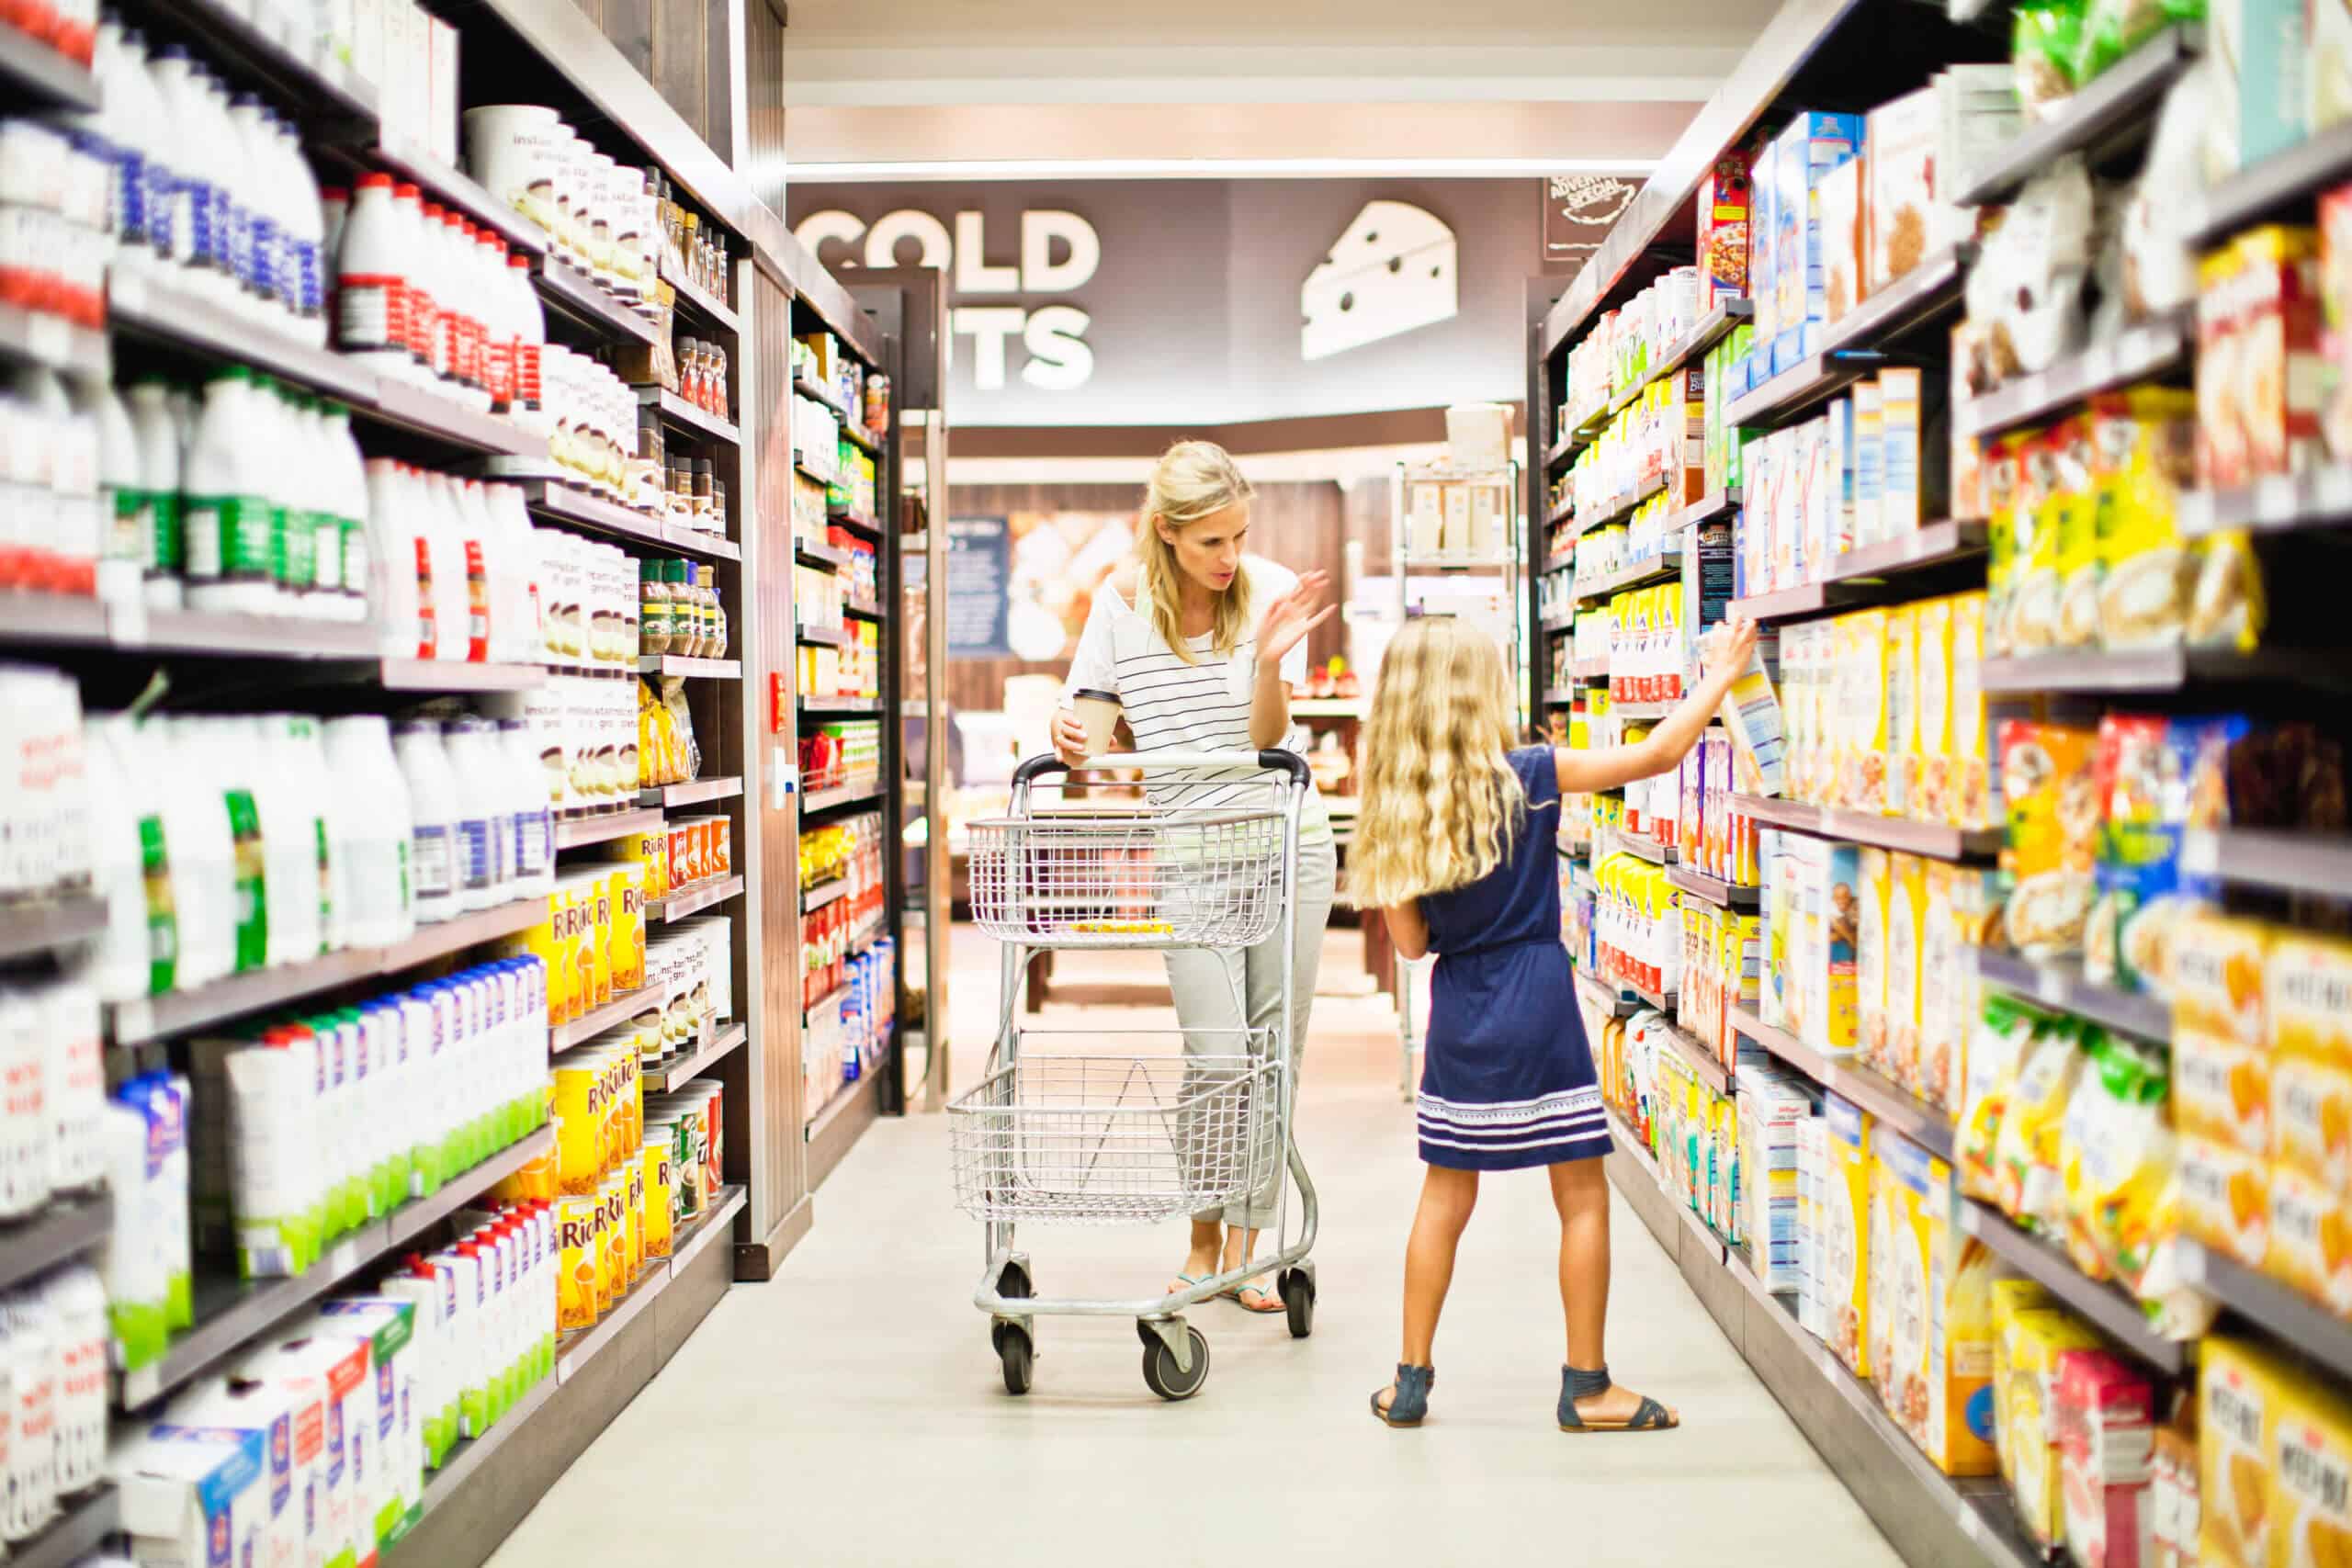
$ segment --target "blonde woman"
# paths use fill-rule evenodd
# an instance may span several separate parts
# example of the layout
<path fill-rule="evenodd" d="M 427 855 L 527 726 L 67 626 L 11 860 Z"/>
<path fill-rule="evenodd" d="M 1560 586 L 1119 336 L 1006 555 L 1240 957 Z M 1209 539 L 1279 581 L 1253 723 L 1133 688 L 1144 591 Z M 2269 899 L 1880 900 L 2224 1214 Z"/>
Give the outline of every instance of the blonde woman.
<path fill-rule="evenodd" d="M 1225 450 L 1212 443 L 1187 440 L 1171 447 L 1156 465 L 1143 507 L 1137 557 L 1098 591 L 1068 676 L 1065 708 L 1053 722 L 1053 742 L 1064 762 L 1081 763 L 1090 750 L 1074 705 L 1080 693 L 1117 699 L 1138 751 L 1306 750 L 1290 719 L 1290 694 L 1306 674 L 1306 637 L 1333 609 L 1322 604 L 1327 573 L 1298 575 L 1246 551 L 1252 491 Z M 1283 943 L 1280 931 L 1247 952 L 1182 951 L 1166 954 L 1173 1000 L 1190 1055 L 1232 1055 L 1233 1046 L 1209 1032 L 1272 1028 L 1280 1005 Z M 1334 886 L 1335 851 L 1324 807 L 1310 795 L 1301 817 L 1290 1044 L 1295 1092 Z M 1278 1218 L 1283 1165 L 1276 1150 L 1265 1181 L 1246 1201 L 1195 1214 L 1179 1288 L 1238 1269 L 1253 1255 L 1258 1233 Z M 1197 782 L 1152 788 L 1158 805 L 1210 806 L 1246 794 L 1261 772 L 1238 769 Z M 1272 1281 L 1252 1281 L 1224 1292 L 1251 1313 L 1280 1313 L 1284 1306 Z"/>
<path fill-rule="evenodd" d="M 1515 749 L 1510 694 L 1502 656 L 1491 638 L 1450 618 L 1412 621 L 1386 649 L 1368 722 L 1361 808 L 1351 871 L 1351 899 L 1383 911 L 1398 951 L 1409 959 L 1438 952 L 1417 1118 L 1426 1175 L 1406 1258 L 1402 1356 L 1393 1383 L 1371 1396 L 1374 1416 L 1394 1427 L 1420 1425 L 1433 1378 L 1433 1337 L 1482 1171 L 1546 1166 L 1562 1227 L 1558 1276 L 1566 1322 L 1566 1355 L 1555 1419 L 1567 1432 L 1650 1432 L 1679 1424 L 1673 1411 L 1611 1383 L 1603 1354 L 1609 1272 L 1609 1199 L 1599 1159 L 1611 1149 L 1598 1075 L 1582 1029 L 1562 933 L 1555 850 L 1562 793 L 1603 790 L 1673 769 L 1696 741 L 1755 646 L 1755 626 L 1741 621 L 1710 636 L 1705 678 L 1677 709 L 1637 744 L 1587 751 L 1542 746 Z"/>

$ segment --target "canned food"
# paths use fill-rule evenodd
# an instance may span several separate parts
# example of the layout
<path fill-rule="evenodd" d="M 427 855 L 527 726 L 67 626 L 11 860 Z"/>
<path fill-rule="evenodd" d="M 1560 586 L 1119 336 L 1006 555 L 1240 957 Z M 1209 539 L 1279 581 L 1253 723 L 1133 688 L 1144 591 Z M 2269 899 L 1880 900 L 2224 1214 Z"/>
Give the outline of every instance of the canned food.
<path fill-rule="evenodd" d="M 566 1195 L 556 1201 L 559 1258 L 557 1325 L 560 1332 L 591 1327 L 599 1316 L 596 1259 L 598 1202 L 593 1196 Z"/>
<path fill-rule="evenodd" d="M 606 879 L 613 921 L 609 946 L 613 989 L 616 995 L 641 989 L 645 982 L 645 957 L 646 939 L 643 908 L 643 867 L 633 863 L 616 865 Z"/>
<path fill-rule="evenodd" d="M 598 1194 L 597 1249 L 598 1253 L 598 1317 L 611 1311 L 627 1290 L 630 1281 L 626 1272 L 626 1243 L 623 1214 L 626 1194 L 621 1179 L 616 1173 L 601 1182 Z"/>
<path fill-rule="evenodd" d="M 623 1174 L 626 1196 L 625 1224 L 626 1251 L 629 1278 L 633 1280 L 644 1269 L 648 1259 L 645 1212 L 647 1194 L 642 1158 L 632 1158 Z"/>
<path fill-rule="evenodd" d="M 650 1126 L 640 1162 L 644 1187 L 642 1209 L 646 1256 L 651 1259 L 671 1257 L 673 1233 L 672 1179 L 673 1143 L 661 1135 L 671 1129 Z"/>
<path fill-rule="evenodd" d="M 593 1193 L 605 1164 L 603 1139 L 606 1116 L 605 1064 L 592 1052 L 580 1051 L 558 1060 L 552 1069 L 557 1132 L 557 1182 L 563 1195 Z"/>

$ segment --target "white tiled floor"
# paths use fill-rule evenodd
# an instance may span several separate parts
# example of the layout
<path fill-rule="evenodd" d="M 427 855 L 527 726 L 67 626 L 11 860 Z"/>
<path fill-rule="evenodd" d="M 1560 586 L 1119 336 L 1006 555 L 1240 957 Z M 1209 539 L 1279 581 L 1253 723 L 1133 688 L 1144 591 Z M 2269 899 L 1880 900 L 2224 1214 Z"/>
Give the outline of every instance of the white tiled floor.
<path fill-rule="evenodd" d="M 1553 1276 L 1557 1230 L 1539 1175 L 1491 1181 L 1467 1239 L 1436 1359 L 1442 1376 L 1426 1428 L 1393 1433 L 1370 1419 L 1364 1401 L 1396 1361 L 1401 1251 L 1419 1179 L 1408 1111 L 1397 1099 L 1395 1023 L 1379 998 L 1320 999 L 1304 1086 L 1299 1140 L 1323 1192 L 1319 1309 L 1313 1338 L 1294 1343 L 1280 1322 L 1215 1303 L 1192 1316 L 1212 1343 L 1213 1374 L 1198 1399 L 1170 1406 L 1145 1390 L 1131 1322 L 1041 1319 L 1035 1393 L 1009 1399 L 972 1294 L 980 1263 L 978 1230 L 950 1202 L 942 1118 L 880 1122 L 818 1194 L 815 1229 L 772 1283 L 736 1288 L 667 1369 L 560 1483 L 494 1559 L 495 1568 L 574 1568 L 669 1563 L 956 1564 L 1028 1560 L 1177 1565 L 1292 1561 L 1432 1563 L 1560 1561 L 1589 1565 L 1876 1568 L 1898 1560 L 1750 1372 L 1629 1210 L 1616 1208 L 1611 1362 L 1627 1382 L 1680 1406 L 1684 1430 L 1636 1438 L 1568 1438 L 1554 1427 L 1561 1334 Z M 1136 1294 L 1162 1280 L 1180 1259 L 1174 1226 L 1159 1231 L 1035 1232 L 1025 1237 L 1045 1290 Z M 972 1075 L 994 1024 L 995 964 L 985 940 L 958 934 L 959 1073 Z M 1327 991 L 1363 986 L 1354 933 L 1332 933 Z M 1096 957 L 1066 977 L 1148 978 L 1158 961 Z"/>

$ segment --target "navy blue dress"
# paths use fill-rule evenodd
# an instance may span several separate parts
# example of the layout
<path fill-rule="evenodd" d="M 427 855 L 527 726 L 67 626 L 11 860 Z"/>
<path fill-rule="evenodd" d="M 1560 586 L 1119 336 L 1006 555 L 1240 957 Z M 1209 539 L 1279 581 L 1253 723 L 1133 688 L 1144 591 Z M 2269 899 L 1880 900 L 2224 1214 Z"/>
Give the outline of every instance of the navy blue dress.
<path fill-rule="evenodd" d="M 1556 854 L 1560 806 L 1554 751 L 1534 746 L 1510 754 L 1529 804 L 1525 827 L 1492 874 L 1466 887 L 1424 897 L 1419 902 L 1437 959 L 1418 1112 L 1421 1158 L 1430 1165 L 1465 1169 L 1511 1169 L 1601 1156 L 1611 1148 L 1598 1077 L 1577 1004 L 1569 958 L 1562 940 Z"/>

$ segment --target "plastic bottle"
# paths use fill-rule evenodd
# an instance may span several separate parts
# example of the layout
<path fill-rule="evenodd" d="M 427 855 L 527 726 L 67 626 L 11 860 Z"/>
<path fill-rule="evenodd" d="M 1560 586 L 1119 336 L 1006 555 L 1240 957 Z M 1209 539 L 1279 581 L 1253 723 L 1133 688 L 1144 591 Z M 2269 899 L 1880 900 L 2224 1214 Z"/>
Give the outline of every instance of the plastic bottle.
<path fill-rule="evenodd" d="M 410 304 L 403 213 L 396 205 L 393 182 L 388 175 L 370 173 L 360 176 L 339 238 L 335 261 L 337 303 L 334 337 L 337 347 L 362 366 L 381 374 L 405 374 L 413 363 L 407 316 Z"/>
<path fill-rule="evenodd" d="M 187 454 L 182 479 L 186 601 L 192 609 L 226 612 L 266 612 L 272 600 L 268 504 L 261 492 L 256 472 L 254 397 L 250 373 L 240 366 L 217 369 L 206 384 L 203 411 Z"/>
<path fill-rule="evenodd" d="M 531 738 L 528 722 L 518 717 L 499 720 L 499 741 L 503 751 L 504 775 L 509 782 L 514 833 L 515 896 L 541 895 L 552 890 L 554 876 L 554 820 L 537 747 Z"/>
<path fill-rule="evenodd" d="M 285 246 L 278 202 L 280 173 L 276 167 L 275 141 L 259 98 L 250 94 L 239 94 L 231 99 L 229 117 L 243 153 L 239 277 L 245 310 L 252 318 L 281 331 L 286 325 L 281 279 Z"/>
<path fill-rule="evenodd" d="M 207 277 L 211 297 L 226 309 L 246 318 L 252 316 L 243 283 L 249 265 L 249 214 L 242 200 L 247 178 L 243 142 L 231 121 L 227 91 L 205 65 L 191 66 L 194 118 L 190 124 L 201 139 L 207 216 L 205 221 L 212 256 Z"/>
<path fill-rule="evenodd" d="M 431 385 L 434 379 L 433 342 L 438 328 L 425 241 L 426 227 L 420 193 L 414 185 L 395 184 L 394 196 L 401 273 L 404 287 L 403 328 L 410 362 L 403 375 L 415 385 Z"/>
<path fill-rule="evenodd" d="M 204 173 L 207 140 L 201 121 L 200 94 L 187 52 L 178 45 L 166 45 L 152 56 L 151 75 L 164 119 L 175 134 L 174 152 L 165 164 L 168 175 L 166 208 L 170 261 L 188 288 L 205 298 L 218 298 L 213 274 L 215 266 L 210 188 Z"/>
<path fill-rule="evenodd" d="M 145 506 L 139 444 L 128 410 L 108 381 L 101 376 L 78 373 L 68 379 L 67 388 L 76 416 L 95 431 L 96 445 L 97 514 L 101 530 L 96 584 L 99 597 L 111 604 L 130 604 L 140 600 L 143 555 L 142 521 Z"/>
<path fill-rule="evenodd" d="M 247 423 L 241 434 L 253 455 L 246 465 L 260 493 L 267 502 L 267 557 L 269 598 L 255 606 L 258 612 L 293 616 L 308 614 L 309 589 L 313 574 L 312 536 L 301 514 L 301 497 L 306 493 L 309 454 L 301 442 L 300 424 L 284 387 L 257 371 L 253 375 Z"/>
<path fill-rule="evenodd" d="M 456 782 L 445 752 L 438 725 L 432 720 L 413 720 L 401 723 L 394 730 L 394 750 L 408 792 L 412 814 L 410 866 L 413 917 L 419 926 L 447 919 L 462 910 L 458 895 L 456 838 L 460 807 Z"/>
<path fill-rule="evenodd" d="M 415 925 L 410 862 L 413 825 L 408 784 L 395 756 L 389 722 L 380 715 L 358 715 L 328 720 L 324 726 L 325 758 L 335 785 L 330 798 L 330 819 L 336 865 L 335 926 L 348 947 L 390 946 L 412 935 Z"/>
<path fill-rule="evenodd" d="M 443 731 L 444 746 L 458 790 L 460 806 L 457 836 L 459 897 L 463 909 L 485 908 L 505 900 L 512 879 L 511 857 L 514 836 L 514 803 L 493 745 L 498 731 L 487 721 L 469 716 L 446 722 Z"/>
<path fill-rule="evenodd" d="M 46 558 L 44 576 L 53 591 L 87 594 L 93 592 L 101 538 L 98 486 L 99 435 L 94 420 L 79 417 L 58 376 L 42 367 L 24 367 L 14 373 L 9 385 L 21 403 L 21 412 L 41 428 L 25 434 L 39 445 L 33 451 L 17 455 L 34 458 L 37 468 L 18 470 L 28 479 L 39 478 L 35 501 L 40 520 L 28 526 L 19 518 L 11 531 Z"/>
<path fill-rule="evenodd" d="M 469 591 L 471 573 L 464 523 L 452 481 L 444 474 L 429 472 L 421 475 L 424 505 L 420 514 L 420 531 L 428 534 L 431 545 L 431 591 L 437 637 L 435 658 L 445 662 L 469 660 L 471 623 Z"/>
<path fill-rule="evenodd" d="M 320 187 L 321 233 L 317 252 L 322 296 L 322 328 L 325 337 L 333 337 L 338 327 L 337 299 L 338 266 L 342 238 L 350 212 L 354 193 L 343 186 Z M 294 148 L 299 158 L 299 141 Z"/>
<path fill-rule="evenodd" d="M 263 859 L 262 964 L 272 967 L 315 956 L 319 949 L 319 831 L 315 813 L 307 809 L 300 785 L 290 773 L 285 715 L 257 715 L 220 720 L 223 743 L 250 761 L 243 775 L 254 806 Z"/>
<path fill-rule="evenodd" d="M 510 411 L 514 393 L 514 330 L 510 307 L 507 251 L 493 231 L 482 229 L 476 231 L 474 269 L 477 282 L 477 310 L 481 319 L 483 389 L 489 397 L 488 412 L 503 415 Z"/>
<path fill-rule="evenodd" d="M 101 90 L 101 108 L 76 118 L 74 142 L 80 151 L 105 163 L 110 187 L 109 207 L 117 249 L 114 264 L 128 272 L 146 273 L 157 259 L 147 206 L 150 189 L 148 158 L 156 140 L 153 128 L 162 116 L 147 73 L 144 51 L 114 17 L 102 19 L 94 42 L 93 71 Z"/>
<path fill-rule="evenodd" d="M 544 311 L 530 278 L 528 258 L 519 253 L 510 255 L 508 263 L 509 315 L 514 330 L 514 351 L 515 368 L 514 423 L 529 433 L 544 435 L 552 428 L 546 407 L 543 377 L 546 338 Z"/>
<path fill-rule="evenodd" d="M 159 379 L 146 378 L 131 386 L 129 409 L 139 468 L 139 487 L 134 524 L 139 536 L 142 597 L 151 608 L 178 608 L 183 601 L 183 538 L 180 523 L 181 446 L 171 406 L 172 389 Z"/>
<path fill-rule="evenodd" d="M 352 430 L 348 407 L 330 400 L 322 405 L 322 440 L 329 466 L 335 514 L 341 536 L 342 579 L 338 586 L 334 618 L 351 624 L 364 623 L 368 617 L 372 570 L 368 528 L 370 496 L 364 458 Z"/>
<path fill-rule="evenodd" d="M 283 287 L 291 318 L 290 330 L 300 341 L 320 347 L 326 342 L 325 258 L 329 254 L 320 188 L 306 159 L 301 155 L 300 137 L 290 125 L 272 115 L 269 121 L 274 139 L 276 166 L 281 171 L 279 181 L 285 257 Z"/>
<path fill-rule="evenodd" d="M 162 927 L 151 932 L 147 869 L 151 852 L 159 868 L 168 864 L 161 824 L 146 811 L 141 771 L 121 752 L 117 736 L 129 723 L 121 715 L 93 715 L 85 720 L 85 772 L 92 850 L 92 892 L 107 911 L 100 933 L 80 952 L 77 971 L 105 1002 L 126 1001 L 171 987 L 175 942 L 168 897 L 161 902 Z"/>
<path fill-rule="evenodd" d="M 113 732 L 117 756 L 127 774 L 135 781 L 150 781 L 148 804 L 165 853 L 162 866 L 177 941 L 167 984 L 184 988 L 201 986 L 228 973 L 233 960 L 233 930 L 230 899 L 232 857 L 225 814 L 202 756 L 180 743 L 174 721 L 134 722 L 125 718 Z"/>
<path fill-rule="evenodd" d="M 503 536 L 490 513 L 481 481 L 464 478 L 451 482 L 466 531 L 469 580 L 469 660 L 477 662 L 493 661 L 504 652 L 506 639 L 504 626 L 513 614 L 507 605 L 511 575 Z"/>

